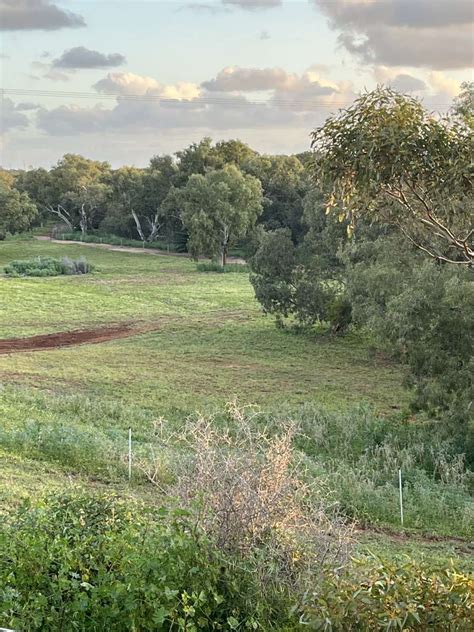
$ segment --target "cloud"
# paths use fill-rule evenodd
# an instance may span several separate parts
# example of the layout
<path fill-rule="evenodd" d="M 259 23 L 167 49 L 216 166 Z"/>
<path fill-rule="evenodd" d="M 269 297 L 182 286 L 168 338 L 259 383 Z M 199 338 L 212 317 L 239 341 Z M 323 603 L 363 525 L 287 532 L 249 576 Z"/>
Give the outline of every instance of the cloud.
<path fill-rule="evenodd" d="M 117 133 L 127 131 L 143 133 L 159 130 L 177 130 L 181 129 L 210 130 L 257 129 L 263 127 L 277 127 L 295 124 L 297 117 L 293 113 L 278 109 L 267 104 L 249 102 L 244 97 L 228 96 L 225 102 L 209 103 L 204 97 L 188 100 L 144 100 L 119 98 L 115 107 L 109 110 L 99 106 L 91 107 L 63 106 L 49 110 L 41 110 L 38 114 L 38 127 L 53 136 L 87 134 L 100 131 Z"/>
<path fill-rule="evenodd" d="M 263 69 L 253 68 L 243 68 L 235 66 L 231 66 L 225 68 L 218 73 L 216 78 L 204 82 L 200 85 L 207 90 L 213 92 L 226 92 L 241 91 L 245 92 L 254 91 L 263 91 L 286 87 L 291 83 L 298 80 L 296 75 L 290 75 L 280 68 L 267 68 Z"/>
<path fill-rule="evenodd" d="M 271 36 L 267 30 L 262 30 L 259 35 L 259 39 L 262 40 L 267 40 L 271 39 Z"/>
<path fill-rule="evenodd" d="M 92 87 L 98 92 L 104 94 L 110 94 L 120 96 L 130 96 L 134 95 L 141 96 L 160 96 L 172 99 L 192 99 L 197 97 L 200 93 L 199 87 L 194 83 L 181 82 L 174 85 L 165 85 L 150 77 L 138 75 L 131 73 L 109 73 L 106 77 L 95 83 Z"/>
<path fill-rule="evenodd" d="M 406 72 L 388 67 L 384 66 L 379 66 L 374 68 L 374 75 L 378 83 L 388 85 L 390 86 L 399 92 L 406 93 L 426 91 L 428 87 L 426 82 Z"/>
<path fill-rule="evenodd" d="M 127 95 L 145 95 L 148 91 L 160 89 L 161 85 L 158 81 L 150 77 L 138 75 L 131 73 L 109 73 L 106 77 L 98 81 L 92 86 L 97 92 L 106 94 Z"/>
<path fill-rule="evenodd" d="M 21 112 L 11 99 L 7 98 L 3 98 L 0 102 L 0 132 L 3 133 L 15 128 L 23 128 L 29 125 L 29 119 Z"/>
<path fill-rule="evenodd" d="M 52 62 L 52 68 L 71 69 L 88 69 L 114 67 L 119 66 L 125 63 L 127 59 L 120 53 L 104 54 L 97 51 L 88 49 L 83 46 L 78 46 L 64 51 L 61 56 Z"/>
<path fill-rule="evenodd" d="M 16 105 L 16 110 L 19 111 L 27 111 L 36 110 L 40 108 L 38 104 L 30 102 L 21 102 Z"/>
<path fill-rule="evenodd" d="M 452 98 L 458 95 L 460 91 L 460 82 L 445 76 L 442 72 L 436 71 L 432 71 L 428 77 L 429 83 L 432 88 L 439 93 L 447 95 Z"/>
<path fill-rule="evenodd" d="M 71 77 L 67 74 L 61 70 L 56 69 L 49 64 L 43 62 L 35 61 L 31 63 L 31 67 L 36 71 L 41 73 L 41 75 L 30 75 L 30 78 L 36 80 L 44 79 L 45 78 L 54 81 L 69 81 Z"/>
<path fill-rule="evenodd" d="M 246 10 L 256 10 L 269 9 L 277 7 L 282 5 L 282 0 L 222 0 L 224 5 L 230 5 Z"/>
<path fill-rule="evenodd" d="M 280 68 L 251 68 L 229 67 L 225 68 L 213 79 L 202 83 L 201 87 L 211 93 L 229 93 L 272 92 L 269 102 L 274 107 L 295 112 L 311 111 L 315 108 L 341 106 L 348 104 L 354 96 L 351 82 L 332 82 L 322 76 L 322 67 L 315 65 L 302 74 L 288 73 Z"/>
<path fill-rule="evenodd" d="M 63 28 L 75 28 L 85 26 L 85 22 L 82 16 L 61 8 L 49 0 L 0 0 L 0 30 L 8 31 L 23 30 L 57 30 Z"/>
<path fill-rule="evenodd" d="M 200 2 L 192 2 L 180 7 L 179 7 L 178 11 L 186 10 L 190 10 L 199 13 L 204 13 L 213 14 L 224 13 L 229 11 L 229 9 L 223 6 L 217 4 L 213 4 Z"/>
<path fill-rule="evenodd" d="M 473 53 L 472 30 L 474 23 L 474 14 L 470 0 L 450 0 L 445 2 L 428 0 L 334 0 L 312 0 L 316 7 L 329 18 L 330 23 L 333 28 L 340 31 L 339 40 L 340 44 L 364 63 L 376 63 L 391 66 L 424 67 L 436 69 L 467 68 L 473 64 Z"/>
<path fill-rule="evenodd" d="M 407 93 L 426 90 L 427 86 L 425 82 L 422 80 L 405 73 L 401 73 L 396 75 L 390 83 L 393 88 L 399 92 Z"/>
<path fill-rule="evenodd" d="M 38 127 L 52 136 L 92 133 L 100 131 L 118 133 L 128 130 L 140 133 L 146 131 L 160 130 L 199 129 L 211 134 L 215 130 L 299 128 L 309 130 L 317 121 L 321 122 L 328 113 L 350 102 L 354 95 L 352 84 L 348 82 L 333 83 L 325 79 L 313 68 L 301 75 L 287 73 L 281 69 L 237 69 L 246 71 L 238 74 L 239 82 L 230 85 L 224 81 L 224 89 L 217 91 L 214 83 L 212 92 L 205 89 L 206 81 L 201 87 L 191 83 L 181 83 L 174 85 L 165 85 L 152 78 L 128 73 L 110 73 L 92 87 L 100 93 L 116 95 L 116 104 L 109 109 L 97 105 L 93 107 L 63 106 L 49 110 L 43 109 L 38 112 Z M 253 100 L 244 95 L 235 93 L 235 84 L 248 91 L 263 90 L 271 91 L 265 99 Z M 217 77 L 228 78 L 223 70 Z"/>
<path fill-rule="evenodd" d="M 236 66 L 229 66 L 220 71 L 215 78 L 200 84 L 203 88 L 211 92 L 251 92 L 275 90 L 290 92 L 306 92 L 326 94 L 334 91 L 335 84 L 329 84 L 323 85 L 319 82 L 320 78 L 316 65 L 301 75 L 287 72 L 280 68 L 244 68 Z"/>

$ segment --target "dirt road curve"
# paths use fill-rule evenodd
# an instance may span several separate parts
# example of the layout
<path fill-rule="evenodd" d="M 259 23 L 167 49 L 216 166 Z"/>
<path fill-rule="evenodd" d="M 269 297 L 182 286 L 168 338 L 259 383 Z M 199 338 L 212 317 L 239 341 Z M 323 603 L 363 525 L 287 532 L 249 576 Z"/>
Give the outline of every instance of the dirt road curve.
<path fill-rule="evenodd" d="M 93 329 L 72 331 L 38 335 L 29 337 L 5 339 L 0 340 L 0 355 L 44 350 L 86 344 L 96 344 L 116 339 L 130 337 L 138 334 L 156 330 L 160 327 L 156 324 L 139 325 L 135 324 L 124 324 L 114 326 L 97 328 Z"/>
<path fill-rule="evenodd" d="M 52 243 L 80 245 L 82 246 L 100 248 L 106 250 L 142 254 L 148 254 L 158 256 L 168 256 L 185 258 L 189 258 L 189 253 L 184 253 L 168 252 L 168 251 L 151 248 L 120 246 L 103 243 L 93 243 L 69 240 L 59 240 L 44 236 L 38 236 L 34 238 L 41 241 L 48 241 Z M 227 262 L 231 263 L 244 265 L 247 262 L 243 259 L 238 257 L 227 257 Z M 206 260 L 205 256 L 198 259 Z"/>

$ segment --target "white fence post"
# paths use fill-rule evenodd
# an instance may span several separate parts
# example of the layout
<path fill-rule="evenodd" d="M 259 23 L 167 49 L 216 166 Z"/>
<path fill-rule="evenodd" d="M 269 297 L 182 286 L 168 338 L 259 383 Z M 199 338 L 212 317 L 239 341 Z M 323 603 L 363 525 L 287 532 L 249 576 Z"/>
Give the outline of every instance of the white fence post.
<path fill-rule="evenodd" d="M 399 484 L 399 492 L 400 510 L 400 514 L 401 524 L 403 528 L 404 522 L 403 501 L 402 476 L 401 469 L 398 470 Z"/>
<path fill-rule="evenodd" d="M 128 475 L 129 481 L 131 480 L 132 470 L 132 432 L 131 428 L 129 428 L 128 449 Z"/>

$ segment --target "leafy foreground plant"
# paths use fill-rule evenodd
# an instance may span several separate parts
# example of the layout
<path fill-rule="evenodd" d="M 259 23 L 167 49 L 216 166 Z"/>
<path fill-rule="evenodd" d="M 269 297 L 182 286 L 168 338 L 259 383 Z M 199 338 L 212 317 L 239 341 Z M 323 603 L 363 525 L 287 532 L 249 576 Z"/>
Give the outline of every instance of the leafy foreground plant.
<path fill-rule="evenodd" d="M 92 272 L 93 266 L 84 257 L 74 260 L 67 257 L 60 258 L 46 257 L 38 257 L 26 260 L 16 260 L 9 263 L 4 269 L 6 275 L 12 277 L 22 277 L 26 276 L 35 277 L 57 276 L 64 275 L 75 275 L 86 274 Z"/>
<path fill-rule="evenodd" d="M 176 509 L 153 509 L 114 497 L 65 494 L 39 501 L 33 506 L 27 502 L 2 519 L 0 527 L 0 624 L 20 630 L 118 630 L 297 630 L 302 629 L 334 631 L 367 630 L 467 631 L 471 629 L 473 582 L 453 568 L 436 572 L 411 562 L 398 566 L 366 557 L 342 569 L 325 567 L 324 572 L 308 578 L 305 594 L 287 584 L 261 583 L 261 576 L 271 574 L 274 558 L 264 546 L 242 554 L 227 552 L 200 528 L 193 513 Z"/>
<path fill-rule="evenodd" d="M 344 575 L 327 575 L 321 588 L 307 597 L 306 620 L 310 629 L 327 631 L 394 630 L 400 631 L 425 630 L 459 632 L 472 630 L 472 617 L 474 580 L 456 571 L 453 567 L 438 572 L 408 559 L 403 565 L 397 565 L 375 558 L 358 560 Z"/>
<path fill-rule="evenodd" d="M 48 499 L 34 507 L 25 504 L 4 521 L 0 530 L 0 624 L 24 630 L 174 630 L 262 628 L 263 622 L 276 616 L 255 594 L 252 573 L 224 558 L 194 523 L 191 516 L 182 511 L 150 510 L 135 504 L 128 505 L 112 497 L 63 496 Z"/>

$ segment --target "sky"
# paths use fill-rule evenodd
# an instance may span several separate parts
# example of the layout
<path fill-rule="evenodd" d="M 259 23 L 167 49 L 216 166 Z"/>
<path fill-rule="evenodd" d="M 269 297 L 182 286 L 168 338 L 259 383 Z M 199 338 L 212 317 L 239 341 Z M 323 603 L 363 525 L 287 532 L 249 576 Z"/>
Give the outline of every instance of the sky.
<path fill-rule="evenodd" d="M 6 168 L 50 167 L 66 153 L 80 153 L 92 159 L 107 160 L 115 167 L 125 164 L 145 166 L 153 155 L 175 152 L 208 135 L 215 140 L 239 138 L 261 153 L 293 153 L 309 149 L 309 132 L 341 108 L 347 107 L 360 92 L 384 84 L 422 99 L 428 109 L 442 112 L 449 108 L 463 81 L 474 80 L 474 4 L 469 0 L 204 0 L 194 1 L 0 0 L 0 164 Z"/>

